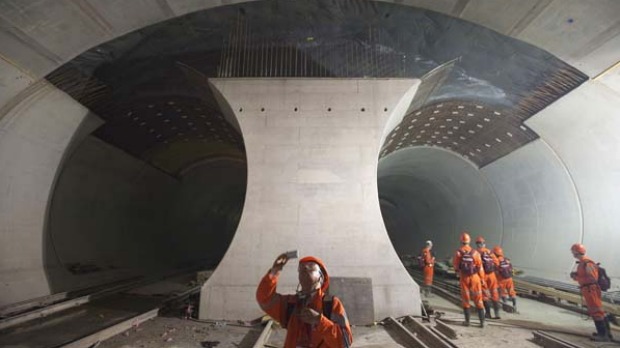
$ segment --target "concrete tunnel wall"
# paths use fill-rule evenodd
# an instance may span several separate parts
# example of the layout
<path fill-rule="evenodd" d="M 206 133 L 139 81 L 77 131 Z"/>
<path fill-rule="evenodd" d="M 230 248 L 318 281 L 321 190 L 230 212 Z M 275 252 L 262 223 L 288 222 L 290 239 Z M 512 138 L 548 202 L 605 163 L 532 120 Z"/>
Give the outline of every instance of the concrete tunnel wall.
<path fill-rule="evenodd" d="M 429 9 L 477 23 L 545 49 L 595 78 L 530 119 L 527 124 L 541 135 L 541 139 L 482 169 L 495 190 L 502 210 L 504 236 L 516 235 L 525 231 L 540 238 L 547 233 L 561 238 L 542 238 L 559 246 L 555 256 L 539 243 L 544 267 L 528 265 L 517 247 L 506 250 L 521 266 L 539 274 L 559 278 L 565 273 L 569 257 L 561 245 L 572 243 L 575 238 L 583 240 L 592 255 L 605 264 L 617 284 L 620 277 L 618 254 L 612 246 L 617 245 L 620 234 L 615 229 L 620 219 L 617 213 L 619 182 L 618 105 L 620 101 L 620 69 L 616 63 L 620 57 L 619 3 L 615 1 L 552 1 L 544 0 L 486 2 L 449 0 L 441 1 L 410 0 L 393 2 Z M 63 93 L 38 81 L 49 72 L 88 48 L 138 28 L 184 14 L 238 1 L 144 1 L 127 3 L 120 7 L 114 2 L 90 1 L 88 6 L 76 6 L 71 2 L 49 0 L 26 8 L 18 2 L 6 1 L 0 4 L 0 40 L 3 44 L 0 50 L 0 187 L 0 266 L 1 305 L 48 294 L 50 290 L 45 277 L 42 246 L 47 200 L 63 154 L 71 137 L 88 112 Z M 516 186 L 529 187 L 518 191 Z"/>

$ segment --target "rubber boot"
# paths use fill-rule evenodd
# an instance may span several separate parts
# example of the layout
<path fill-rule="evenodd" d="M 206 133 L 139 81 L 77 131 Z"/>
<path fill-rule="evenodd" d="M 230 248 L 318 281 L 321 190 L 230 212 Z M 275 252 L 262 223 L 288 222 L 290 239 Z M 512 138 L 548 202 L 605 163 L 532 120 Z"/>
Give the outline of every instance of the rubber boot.
<path fill-rule="evenodd" d="M 608 336 L 610 334 L 607 332 L 607 328 L 604 320 L 596 320 L 598 321 L 594 321 L 597 333 L 597 335 L 591 338 L 591 340 L 601 342 L 609 342 L 610 340 Z"/>
<path fill-rule="evenodd" d="M 494 301 L 493 304 L 494 315 L 493 319 L 501 319 L 499 312 L 499 302 Z"/>
<path fill-rule="evenodd" d="M 511 299 L 515 313 L 518 313 L 516 302 L 516 297 L 511 297 Z"/>
<path fill-rule="evenodd" d="M 478 314 L 478 315 L 480 322 L 480 328 L 484 328 L 485 324 L 485 310 L 482 308 L 478 309 L 477 308 Z"/>
<path fill-rule="evenodd" d="M 470 313 L 469 308 L 464 308 L 463 311 L 465 319 L 464 323 L 463 321 L 463 326 L 470 326 Z"/>
<path fill-rule="evenodd" d="M 609 319 L 607 318 L 609 317 L 605 317 L 604 322 L 605 322 L 605 326 L 608 334 L 608 336 L 610 340 L 613 340 L 612 332 Z"/>
<path fill-rule="evenodd" d="M 490 306 L 489 301 L 485 301 L 484 304 L 485 314 L 485 318 L 490 319 L 491 319 L 490 308 Z"/>
<path fill-rule="evenodd" d="M 427 289 L 428 293 L 428 296 L 431 297 L 433 296 L 431 296 L 432 294 L 432 285 L 429 285 Z"/>

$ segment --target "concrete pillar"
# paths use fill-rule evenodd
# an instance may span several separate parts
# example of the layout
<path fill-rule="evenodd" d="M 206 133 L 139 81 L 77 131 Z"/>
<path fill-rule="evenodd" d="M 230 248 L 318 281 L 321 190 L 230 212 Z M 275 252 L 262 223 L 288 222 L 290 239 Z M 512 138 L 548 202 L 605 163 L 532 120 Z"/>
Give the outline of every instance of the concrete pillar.
<path fill-rule="evenodd" d="M 325 260 L 330 277 L 364 278 L 373 282 L 370 288 L 356 290 L 371 296 L 373 319 L 420 313 L 419 289 L 411 279 L 394 251 L 382 221 L 377 190 L 377 166 L 381 137 L 390 129 L 384 129 L 390 118 L 402 118 L 419 84 L 419 80 L 405 79 L 215 79 L 210 81 L 223 109 L 232 112 L 239 122 L 244 138 L 247 154 L 248 176 L 246 201 L 239 227 L 229 249 L 213 275 L 203 287 L 201 295 L 200 319 L 252 319 L 262 314 L 255 300 L 255 290 L 260 279 L 267 272 L 276 256 L 285 251 L 297 249 L 300 256 L 313 255 Z M 297 285 L 297 261 L 285 266 L 278 289 L 282 293 L 293 293 Z M 344 306 L 369 307 L 370 303 L 354 303 L 356 296 L 351 296 Z"/>

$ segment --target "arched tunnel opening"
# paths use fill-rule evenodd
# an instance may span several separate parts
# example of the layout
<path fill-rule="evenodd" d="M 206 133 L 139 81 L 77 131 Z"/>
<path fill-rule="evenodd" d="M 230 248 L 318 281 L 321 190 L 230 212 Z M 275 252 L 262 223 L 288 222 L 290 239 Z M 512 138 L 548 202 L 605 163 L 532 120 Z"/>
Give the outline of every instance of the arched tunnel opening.
<path fill-rule="evenodd" d="M 91 128 L 65 161 L 54 190 L 48 217 L 45 247 L 48 270 L 58 266 L 81 279 L 92 278 L 104 279 L 102 269 L 118 273 L 122 269 L 165 269 L 198 264 L 215 267 L 226 251 L 242 214 L 244 195 L 245 152 L 239 124 L 229 106 L 220 103 L 208 83 L 208 78 L 260 77 L 377 78 L 423 78 L 423 82 L 400 122 L 392 126 L 379 154 L 379 199 L 394 203 L 382 206 L 387 232 L 399 254 L 433 235 L 439 240 L 436 251 L 446 253 L 454 247 L 449 241 L 461 228 L 488 235 L 494 243 L 502 244 L 504 232 L 500 204 L 483 175 L 476 180 L 471 168 L 482 168 L 536 140 L 538 135 L 523 123 L 527 118 L 584 81 L 584 74 L 540 49 L 476 25 L 430 11 L 390 4 L 368 3 L 356 9 L 343 4 L 324 7 L 319 3 L 291 4 L 276 1 L 272 8 L 261 2 L 205 10 L 141 29 L 91 49 L 49 74 L 46 79 L 93 111 Z M 117 159 L 122 169 L 132 157 L 143 164 L 122 174 L 112 162 Z M 55 290 L 72 288 L 56 280 L 66 278 L 49 271 L 51 285 Z M 474 164 L 463 171 L 452 171 L 447 162 Z M 198 193 L 188 194 L 190 182 L 205 193 L 202 209 Z M 202 171 L 203 175 L 213 175 L 213 181 L 200 183 L 194 174 Z M 95 156 L 110 166 L 108 180 Z M 441 64 L 454 59 L 452 66 L 437 74 Z M 164 250 L 172 254 L 167 261 L 157 257 Z M 400 165 L 397 170 L 392 163 L 397 151 Z M 96 179 L 88 173 L 91 168 L 100 178 Z M 453 153 L 451 158 L 435 148 Z M 436 172 L 424 172 L 438 165 Z M 75 247 L 85 242 L 91 247 Z"/>
<path fill-rule="evenodd" d="M 327 260 L 335 288 L 348 301 L 353 324 L 393 311 L 420 311 L 415 285 L 401 262 L 418 255 L 426 240 L 433 240 L 436 259 L 450 263 L 463 230 L 486 239 L 488 247 L 501 246 L 525 277 L 567 287 L 575 261 L 567 249 L 574 242 L 585 243 L 617 280 L 616 256 L 608 245 L 620 238 L 612 231 L 614 199 L 616 158 L 615 115 L 617 62 L 609 62 L 614 30 L 597 31 L 565 11 L 557 1 L 533 1 L 522 9 L 499 11 L 474 1 L 449 1 L 452 5 L 353 0 L 296 2 L 267 0 L 213 6 L 159 1 L 157 7 L 164 15 L 123 24 L 118 11 L 105 4 L 55 5 L 70 18 L 77 13 L 84 27 L 69 21 L 69 41 L 45 39 L 54 33 L 31 28 L 21 12 L 35 11 L 35 18 L 48 18 L 43 7 L 0 6 L 0 42 L 7 41 L 6 52 L 0 47 L 0 72 L 7 71 L 8 91 L 0 109 L 0 166 L 0 187 L 19 203 L 0 211 L 6 227 L 0 241 L 6 246 L 0 274 L 5 291 L 0 305 L 9 307 L 63 293 L 72 293 L 134 279 L 161 277 L 204 269 L 215 271 L 201 291 L 200 319 L 246 318 L 261 312 L 251 295 L 278 252 L 299 249 L 300 255 L 319 254 Z M 568 50 L 546 31 L 562 36 L 578 24 L 587 28 L 572 37 L 580 47 Z M 293 291 L 296 279 L 289 269 L 282 286 Z M 510 14 L 509 19 L 499 24 L 489 13 Z M 17 245 L 34 245 L 20 255 Z"/>

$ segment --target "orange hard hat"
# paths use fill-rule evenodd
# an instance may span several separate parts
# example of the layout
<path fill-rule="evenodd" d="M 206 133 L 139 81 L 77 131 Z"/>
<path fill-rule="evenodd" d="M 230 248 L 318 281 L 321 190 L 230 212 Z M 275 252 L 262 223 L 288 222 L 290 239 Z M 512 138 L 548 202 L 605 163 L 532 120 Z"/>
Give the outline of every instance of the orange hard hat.
<path fill-rule="evenodd" d="M 463 243 L 469 243 L 471 240 L 470 236 L 467 232 L 463 232 L 460 237 L 460 241 Z"/>
<path fill-rule="evenodd" d="M 481 236 L 478 236 L 476 240 L 476 243 L 485 243 L 485 239 Z"/>
<path fill-rule="evenodd" d="M 493 253 L 497 255 L 498 256 L 503 256 L 503 249 L 499 246 L 495 246 L 493 249 Z"/>
<path fill-rule="evenodd" d="M 579 243 L 576 243 L 571 246 L 571 252 L 573 253 L 585 255 L 586 251 L 586 249 L 584 245 Z"/>

